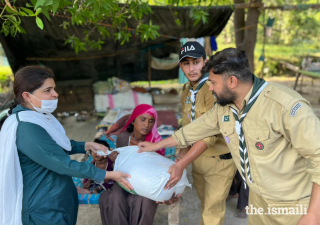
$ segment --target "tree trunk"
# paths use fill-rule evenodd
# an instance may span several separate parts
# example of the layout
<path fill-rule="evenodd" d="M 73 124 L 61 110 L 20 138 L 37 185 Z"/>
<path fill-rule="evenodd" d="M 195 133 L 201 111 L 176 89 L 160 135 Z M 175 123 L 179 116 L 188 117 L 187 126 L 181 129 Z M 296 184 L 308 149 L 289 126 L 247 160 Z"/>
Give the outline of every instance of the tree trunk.
<path fill-rule="evenodd" d="M 244 39 L 243 46 L 247 54 L 249 62 L 249 65 L 253 73 L 254 71 L 254 52 L 257 36 L 257 27 L 260 14 L 260 11 L 256 8 L 249 8 L 247 13 L 246 26 L 244 37 Z M 260 3 L 263 1 L 261 0 L 257 0 L 256 3 Z"/>
<path fill-rule="evenodd" d="M 247 13 L 246 20 L 245 19 L 245 14 L 244 9 L 235 9 L 234 14 L 234 23 L 236 43 L 236 47 L 241 50 L 243 50 L 246 52 L 251 70 L 254 72 L 254 52 L 257 36 L 257 27 L 260 14 L 260 11 L 256 8 L 251 8 L 251 7 L 247 9 Z M 234 4 L 239 4 L 244 3 L 244 0 L 234 0 Z M 255 3 L 262 3 L 262 0 L 255 0 L 257 1 L 252 1 Z"/>
<path fill-rule="evenodd" d="M 244 29 L 243 29 L 245 25 L 245 14 L 244 9 L 235 9 L 234 12 L 234 26 L 235 36 L 236 48 L 241 50 L 245 50 L 243 49 L 244 33 Z M 244 0 L 234 0 L 234 4 L 240 4 L 244 3 Z"/>

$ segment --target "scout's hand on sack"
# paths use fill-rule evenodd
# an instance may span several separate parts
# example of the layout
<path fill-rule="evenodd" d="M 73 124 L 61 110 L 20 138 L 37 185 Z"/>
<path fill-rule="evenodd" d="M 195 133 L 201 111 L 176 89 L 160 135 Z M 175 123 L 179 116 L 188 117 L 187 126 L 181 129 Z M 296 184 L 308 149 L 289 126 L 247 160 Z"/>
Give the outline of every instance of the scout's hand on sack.
<path fill-rule="evenodd" d="M 145 152 L 150 152 L 158 150 L 157 145 L 157 143 L 145 142 L 140 142 L 138 145 L 139 148 L 138 153 Z"/>
<path fill-rule="evenodd" d="M 171 137 L 166 138 L 162 140 L 161 141 L 156 143 L 144 142 L 139 143 L 138 146 L 139 148 L 138 153 L 145 152 L 150 152 L 158 150 L 164 148 L 169 147 L 173 147 L 177 146 L 177 143 L 175 139 L 171 136 Z"/>
<path fill-rule="evenodd" d="M 117 182 L 125 188 L 129 190 L 133 190 L 133 188 L 126 178 L 130 178 L 131 176 L 128 174 L 118 171 L 109 171 L 107 172 L 106 173 L 105 180 L 109 180 L 111 179 Z"/>
<path fill-rule="evenodd" d="M 115 162 L 116 159 L 119 153 L 115 151 L 113 152 L 108 156 L 111 161 L 114 162 Z"/>
<path fill-rule="evenodd" d="M 180 180 L 183 174 L 183 172 L 184 168 L 183 168 L 178 164 L 175 164 L 171 165 L 168 171 L 169 174 L 171 175 L 170 178 L 166 184 L 164 189 L 166 190 L 169 189 L 169 190 L 175 186 Z"/>
<path fill-rule="evenodd" d="M 96 154 L 97 154 L 98 149 L 99 150 L 102 150 L 106 155 L 108 154 L 107 150 L 109 149 L 105 146 L 104 145 L 93 142 L 86 142 L 85 145 L 85 151 L 91 151 L 91 153 Z M 108 156 L 104 156 L 105 158 Z"/>
<path fill-rule="evenodd" d="M 172 199 L 166 200 L 168 201 L 158 202 L 158 201 L 155 203 L 159 204 L 163 204 L 170 205 L 174 203 L 179 200 L 179 199 L 181 196 L 181 194 L 180 194 L 176 196 L 175 197 L 175 193 L 174 192 L 171 198 Z"/>

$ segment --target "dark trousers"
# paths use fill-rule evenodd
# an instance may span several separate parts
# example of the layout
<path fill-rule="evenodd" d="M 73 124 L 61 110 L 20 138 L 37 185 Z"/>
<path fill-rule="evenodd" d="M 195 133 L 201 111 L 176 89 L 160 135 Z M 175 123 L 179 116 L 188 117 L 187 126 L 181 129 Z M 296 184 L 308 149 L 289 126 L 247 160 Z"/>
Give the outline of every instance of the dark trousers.
<path fill-rule="evenodd" d="M 116 182 L 113 187 L 102 193 L 99 199 L 99 203 L 102 222 L 103 225 L 152 225 L 158 204 L 154 201 L 144 197 L 136 195 L 133 195 L 123 190 Z"/>
<path fill-rule="evenodd" d="M 237 209 L 243 210 L 247 205 L 248 206 L 249 191 L 249 187 L 247 186 L 245 190 L 244 183 L 244 182 L 238 170 L 237 171 L 231 187 L 230 190 L 229 195 L 234 195 L 238 193 L 239 193 L 238 201 L 237 205 Z"/>

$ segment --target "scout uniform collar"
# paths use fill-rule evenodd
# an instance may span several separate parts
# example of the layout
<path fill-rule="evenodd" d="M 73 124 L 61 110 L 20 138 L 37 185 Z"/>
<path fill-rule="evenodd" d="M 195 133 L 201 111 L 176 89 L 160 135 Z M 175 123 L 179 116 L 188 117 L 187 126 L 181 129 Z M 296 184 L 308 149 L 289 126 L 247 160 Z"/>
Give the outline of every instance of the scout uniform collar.
<path fill-rule="evenodd" d="M 208 79 L 209 74 L 207 73 L 203 75 L 194 87 L 191 86 L 191 82 L 189 91 L 191 92 L 191 101 L 192 105 L 191 110 L 191 122 L 194 121 L 195 117 L 195 107 L 196 95 L 198 92 L 206 82 Z"/>
<path fill-rule="evenodd" d="M 253 86 L 254 86 L 253 84 L 251 88 L 245 97 L 242 102 L 242 106 L 241 110 L 238 111 L 241 113 L 243 111 L 249 100 L 251 96 L 253 90 Z M 229 106 L 235 109 L 237 109 L 237 106 L 233 103 L 227 105 L 229 105 Z"/>
<path fill-rule="evenodd" d="M 207 81 L 209 74 L 210 73 L 207 73 L 201 77 L 197 82 L 195 85 L 191 85 L 190 81 L 188 81 L 189 89 L 194 90 L 195 90 L 199 87 L 198 91 L 200 88 L 201 90 L 201 88 L 206 81 Z M 206 80 L 201 84 L 201 82 L 206 76 Z"/>
<path fill-rule="evenodd" d="M 265 80 L 257 78 L 257 77 L 253 75 L 254 79 L 254 83 L 250 95 L 250 90 L 249 92 L 245 98 L 242 104 L 246 104 L 242 110 L 242 114 L 238 113 L 231 105 L 230 107 L 231 111 L 232 111 L 236 121 L 235 126 L 236 131 L 238 135 L 239 141 L 239 142 L 240 163 L 241 167 L 242 177 L 244 181 L 245 189 L 246 187 L 246 183 L 247 183 L 246 179 L 245 166 L 246 164 L 247 172 L 247 177 L 250 183 L 252 183 L 250 169 L 248 154 L 246 147 L 245 136 L 243 135 L 242 124 L 242 123 L 246 116 L 249 111 L 250 110 L 260 94 L 267 85 L 269 83 L 265 81 Z M 250 96 L 249 100 L 248 96 Z"/>

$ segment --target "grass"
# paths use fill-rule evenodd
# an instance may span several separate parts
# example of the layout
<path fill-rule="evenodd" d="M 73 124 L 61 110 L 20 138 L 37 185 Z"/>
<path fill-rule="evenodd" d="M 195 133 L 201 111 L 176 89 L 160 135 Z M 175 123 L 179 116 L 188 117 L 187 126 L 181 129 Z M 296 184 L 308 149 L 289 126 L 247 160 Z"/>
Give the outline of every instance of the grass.
<path fill-rule="evenodd" d="M 265 68 L 269 68 L 269 76 L 285 75 L 279 70 L 279 60 L 283 60 L 293 64 L 299 67 L 304 56 L 309 55 L 316 56 L 320 56 L 319 44 L 305 43 L 301 43 L 297 45 L 288 45 L 280 44 L 282 45 L 272 44 L 268 44 L 268 42 L 265 46 Z M 255 58 L 254 62 L 255 66 L 255 75 L 261 73 L 263 62 L 258 60 L 262 54 L 263 43 L 256 43 L 255 50 L 254 54 Z M 217 38 L 218 47 L 219 52 L 225 48 L 231 47 L 235 47 L 235 43 L 225 44 L 222 38 Z"/>
<path fill-rule="evenodd" d="M 13 73 L 10 66 L 0 66 L 0 93 L 5 92 L 3 91 L 7 91 L 3 87 L 7 85 L 8 81 L 8 80 L 13 79 Z"/>
<path fill-rule="evenodd" d="M 171 84 L 175 84 L 179 82 L 177 77 L 177 79 L 163 80 L 155 81 L 151 81 L 151 86 L 162 85 Z M 148 86 L 149 84 L 149 82 L 147 81 L 137 81 L 135 82 L 131 82 L 130 84 L 132 87 L 137 86 Z"/>

